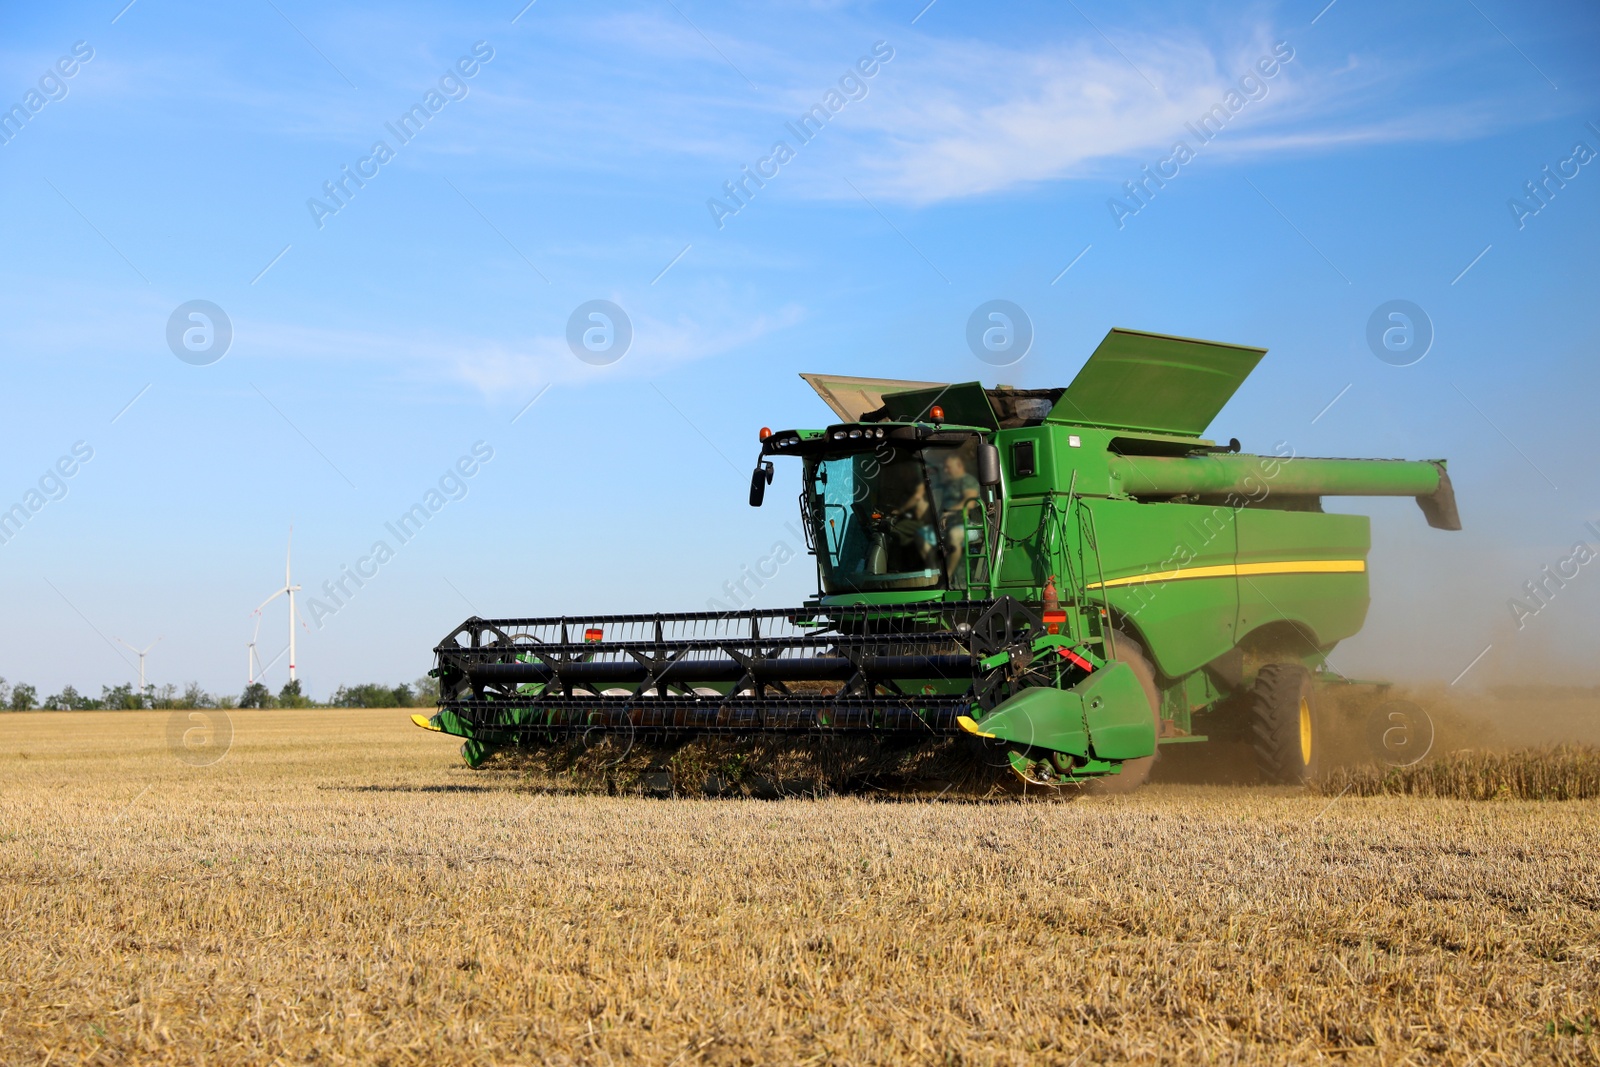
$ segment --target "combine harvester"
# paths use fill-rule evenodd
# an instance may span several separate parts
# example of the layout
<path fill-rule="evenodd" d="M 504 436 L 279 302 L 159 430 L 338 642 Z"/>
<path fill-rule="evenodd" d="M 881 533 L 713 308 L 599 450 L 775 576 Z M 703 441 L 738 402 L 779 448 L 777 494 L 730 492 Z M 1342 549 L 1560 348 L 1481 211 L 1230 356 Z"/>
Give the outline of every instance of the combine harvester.
<path fill-rule="evenodd" d="M 803 375 L 841 421 L 821 429 L 762 431 L 749 502 L 760 507 L 777 458 L 791 458 L 802 466 L 801 516 L 820 579 L 818 595 L 799 608 L 695 613 L 466 620 L 435 648 L 441 707 L 416 724 L 465 738 L 463 757 L 475 767 L 497 747 L 563 744 L 619 734 L 669 745 L 705 735 L 873 736 L 903 740 L 967 736 L 977 753 L 1006 762 L 1024 782 L 1052 787 L 1112 776 L 1129 788 L 1145 779 L 1159 746 L 1225 737 L 1251 740 L 1262 778 L 1288 784 L 1315 776 L 1325 740 L 1317 711 L 1318 677 L 1333 646 L 1361 629 L 1368 606 L 1368 517 L 1323 512 L 1324 496 L 1413 496 L 1433 528 L 1461 528 L 1445 463 L 1250 455 L 1199 437 L 1266 350 L 1113 329 L 1067 388 L 1035 390 Z"/>

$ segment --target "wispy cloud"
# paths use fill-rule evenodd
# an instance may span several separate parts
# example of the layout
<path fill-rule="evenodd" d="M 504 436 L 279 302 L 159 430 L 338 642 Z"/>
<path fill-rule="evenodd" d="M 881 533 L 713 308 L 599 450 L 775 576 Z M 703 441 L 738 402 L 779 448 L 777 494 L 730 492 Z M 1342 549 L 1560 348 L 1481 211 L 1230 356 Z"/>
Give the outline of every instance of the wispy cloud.
<path fill-rule="evenodd" d="M 492 402 L 525 403 L 527 390 L 552 383 L 585 384 L 658 376 L 692 362 L 736 353 L 804 320 L 804 309 L 793 304 L 743 317 L 730 310 L 708 308 L 703 315 L 660 317 L 614 293 L 612 298 L 629 306 L 633 329 L 633 343 L 623 358 L 610 366 L 596 367 L 580 361 L 568 347 L 564 334 L 537 334 L 518 341 L 496 336 L 449 335 L 356 328 L 321 327 L 269 321 L 241 322 L 240 336 L 249 338 L 231 358 L 343 363 L 372 382 L 385 379 L 402 388 L 406 382 L 432 390 L 451 384 L 474 391 Z"/>
<path fill-rule="evenodd" d="M 635 341 L 624 359 L 609 367 L 595 368 L 576 359 L 562 337 L 539 336 L 518 347 L 494 341 L 467 351 L 458 349 L 441 355 L 452 365 L 454 376 L 480 390 L 486 397 L 512 399 L 529 388 L 553 382 L 582 383 L 657 375 L 689 362 L 732 353 L 802 321 L 803 309 L 792 305 L 742 321 L 715 325 L 681 316 L 669 321 L 640 316 L 634 319 Z"/>
<path fill-rule="evenodd" d="M 1297 53 L 1206 152 L 1215 157 L 1239 160 L 1399 141 L 1449 141 L 1487 135 L 1537 116 L 1527 100 L 1432 98 L 1426 87 L 1430 76 L 1475 62 L 1469 44 L 1421 56 L 1352 55 L 1318 66 L 1305 39 L 1264 24 L 1241 24 L 1222 36 L 1180 30 L 1158 34 L 1114 29 L 1116 48 L 1089 30 L 1019 47 L 862 27 L 858 35 L 863 52 L 879 36 L 892 36 L 897 55 L 869 85 L 870 95 L 838 115 L 816 147 L 805 150 L 824 164 L 798 168 L 783 182 L 788 194 L 825 200 L 855 196 L 837 177 L 843 171 L 872 199 L 917 205 L 995 194 L 1046 182 L 1103 178 L 1170 148 L 1188 123 L 1210 110 L 1285 37 Z M 511 130 L 527 123 L 527 135 L 498 138 L 499 151 L 540 153 L 565 130 L 586 149 L 555 165 L 613 172 L 636 167 L 644 150 L 654 171 L 680 177 L 702 170 L 717 178 L 784 133 L 782 124 L 812 105 L 845 67 L 843 61 L 783 56 L 760 43 L 719 36 L 717 45 L 761 72 L 759 94 L 716 73 L 648 87 L 659 106 L 646 114 L 632 105 L 637 57 L 670 57 L 679 68 L 704 65 L 705 42 L 679 28 L 631 17 L 608 22 L 607 39 L 619 74 L 557 112 L 515 80 L 495 86 L 472 121 Z M 592 138 L 595 129 L 632 150 L 625 157 Z"/>
<path fill-rule="evenodd" d="M 1217 56 L 1199 43 L 1173 40 L 1133 48 L 1132 63 L 1149 72 L 1161 90 L 1158 94 L 1134 66 L 1102 45 L 1083 40 L 1022 50 L 934 41 L 920 54 L 905 50 L 902 66 L 885 79 L 877 102 L 852 116 L 858 135 L 871 143 L 858 152 L 867 194 L 919 203 L 990 193 L 1039 181 L 1086 176 L 1096 161 L 1133 154 L 1169 139 L 1185 120 L 1207 108 L 1225 90 Z"/>
<path fill-rule="evenodd" d="M 646 302 L 616 291 L 609 294 L 631 317 L 634 338 L 627 354 L 615 364 L 599 368 L 580 361 L 568 347 L 564 333 L 547 330 L 517 339 L 511 331 L 449 332 L 359 321 L 346 324 L 297 322 L 236 312 L 233 317 L 234 339 L 225 370 L 255 364 L 316 366 L 317 374 L 297 379 L 314 388 L 342 389 L 343 375 L 355 375 L 367 389 L 435 395 L 441 387 L 474 392 L 492 401 L 525 402 L 524 389 L 554 382 L 580 384 L 657 376 L 696 361 L 734 354 L 800 324 L 807 316 L 802 305 L 775 301 L 763 310 L 748 310 L 750 297 L 699 289 L 692 314 L 672 311 L 682 305 L 668 294 Z M 104 285 L 68 290 L 44 288 L 57 312 L 36 321 L 21 315 L 19 302 L 0 299 L 0 347 L 33 359 L 82 361 L 82 365 L 119 366 L 129 361 L 130 337 L 139 358 L 155 357 L 154 367 L 176 366 L 159 341 L 170 309 L 156 294 Z M 90 317 L 71 312 L 87 303 L 101 310 Z"/>
<path fill-rule="evenodd" d="M 1199 146 L 1185 128 L 1221 101 L 1283 37 L 1258 26 L 1234 46 L 1222 50 L 1193 38 L 1144 36 L 1119 41 L 1120 55 L 1093 39 L 1045 43 L 1026 50 L 940 41 L 906 60 L 883 84 L 879 100 L 849 116 L 865 189 L 884 198 L 918 204 L 982 195 L 1049 181 L 1103 177 L 1124 161 L 1165 155 L 1180 138 Z M 1512 103 L 1483 101 L 1433 106 L 1412 97 L 1398 106 L 1399 88 L 1420 73 L 1416 65 L 1362 64 L 1353 56 L 1339 70 L 1318 70 L 1298 56 L 1262 82 L 1267 95 L 1250 103 L 1206 151 L 1211 156 L 1240 159 L 1402 140 L 1447 140 L 1486 134 L 1513 120 Z"/>
<path fill-rule="evenodd" d="M 782 32 L 712 20 L 695 29 L 664 8 L 581 18 L 543 13 L 540 36 L 496 37 L 502 53 L 471 83 L 471 99 L 407 149 L 407 164 L 461 169 L 461 156 L 475 156 L 483 169 L 538 164 L 542 180 L 560 187 L 596 174 L 632 181 L 647 168 L 653 178 L 692 185 L 703 176 L 709 189 L 784 132 L 782 124 L 814 104 L 859 52 L 886 38 L 897 54 L 870 83 L 870 96 L 841 113 L 809 154 L 823 164 L 802 166 L 784 180 L 785 194 L 821 199 L 854 197 L 837 176 L 842 170 L 872 199 L 918 205 L 992 194 L 1046 182 L 1104 177 L 1128 161 L 1167 151 L 1184 126 L 1216 104 L 1281 39 L 1301 51 L 1208 153 L 1242 160 L 1276 152 L 1326 151 L 1395 140 L 1450 140 L 1484 135 L 1531 116 L 1525 100 L 1430 101 L 1428 76 L 1475 62 L 1468 45 L 1435 48 L 1422 55 L 1384 51 L 1384 44 L 1315 65 L 1304 27 L 1282 31 L 1263 23 L 1154 32 L 1102 24 L 1115 46 L 1085 25 L 1022 46 L 936 35 L 920 27 L 881 25 L 836 12 L 825 32 L 798 22 Z M 431 42 L 385 67 L 370 65 L 352 73 L 369 89 L 358 98 L 322 83 L 296 94 L 261 87 L 218 64 L 203 80 L 146 70 L 105 72 L 134 96 L 206 93 L 232 114 L 252 113 L 252 129 L 321 141 L 353 152 L 383 133 L 382 122 L 421 91 L 452 56 L 488 29 L 466 26 L 411 28 Z M 729 70 L 724 55 L 754 76 L 755 89 Z M 341 41 L 347 31 L 337 22 L 328 36 Z"/>

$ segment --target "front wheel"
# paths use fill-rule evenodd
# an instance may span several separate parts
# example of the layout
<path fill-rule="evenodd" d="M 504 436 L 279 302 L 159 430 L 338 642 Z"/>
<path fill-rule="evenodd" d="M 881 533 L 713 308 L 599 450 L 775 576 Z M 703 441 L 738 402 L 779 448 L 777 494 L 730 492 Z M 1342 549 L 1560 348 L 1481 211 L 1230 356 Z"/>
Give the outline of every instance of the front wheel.
<path fill-rule="evenodd" d="M 1283 784 L 1300 784 L 1316 778 L 1322 742 L 1318 728 L 1312 674 L 1300 663 L 1277 663 L 1262 667 L 1251 691 L 1250 713 L 1255 761 L 1260 774 L 1266 781 Z"/>

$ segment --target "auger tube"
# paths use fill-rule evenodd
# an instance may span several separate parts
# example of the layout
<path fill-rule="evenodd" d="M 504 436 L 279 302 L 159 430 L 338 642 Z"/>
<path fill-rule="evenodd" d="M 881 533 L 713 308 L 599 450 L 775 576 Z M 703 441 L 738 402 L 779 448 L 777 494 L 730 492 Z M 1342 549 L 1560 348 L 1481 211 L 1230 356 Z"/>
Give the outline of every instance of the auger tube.
<path fill-rule="evenodd" d="M 1451 524 L 1440 528 L 1459 529 L 1453 490 L 1443 461 L 1428 461 L 1279 457 L 1215 453 L 1180 457 L 1111 455 L 1108 465 L 1111 476 L 1128 495 L 1138 499 L 1185 495 L 1228 498 L 1257 503 L 1273 494 L 1304 497 L 1339 496 L 1407 496 L 1416 498 L 1434 526 L 1430 501 Z"/>

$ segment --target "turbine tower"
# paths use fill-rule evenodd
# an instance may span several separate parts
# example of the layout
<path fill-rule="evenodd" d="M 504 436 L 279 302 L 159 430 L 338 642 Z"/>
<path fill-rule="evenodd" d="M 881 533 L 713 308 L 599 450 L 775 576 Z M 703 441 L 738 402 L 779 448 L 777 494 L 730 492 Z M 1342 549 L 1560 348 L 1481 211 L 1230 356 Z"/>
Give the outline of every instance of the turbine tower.
<path fill-rule="evenodd" d="M 142 702 L 146 689 L 145 659 L 147 655 L 163 637 L 158 637 L 156 641 L 141 651 L 117 636 L 116 640 L 138 656 L 139 687 L 138 691 Z"/>
<path fill-rule="evenodd" d="M 295 628 L 297 617 L 294 596 L 302 588 L 292 582 L 292 526 L 289 537 L 289 547 L 286 556 L 285 585 L 273 593 L 252 612 L 257 616 L 256 632 L 258 636 L 261 613 L 265 607 L 280 596 L 288 595 L 288 675 L 291 682 L 296 680 L 296 637 Z M 256 643 L 254 637 L 248 646 L 250 682 L 258 680 L 260 673 L 264 673 L 265 667 L 259 667 L 260 659 L 256 652 Z"/>

